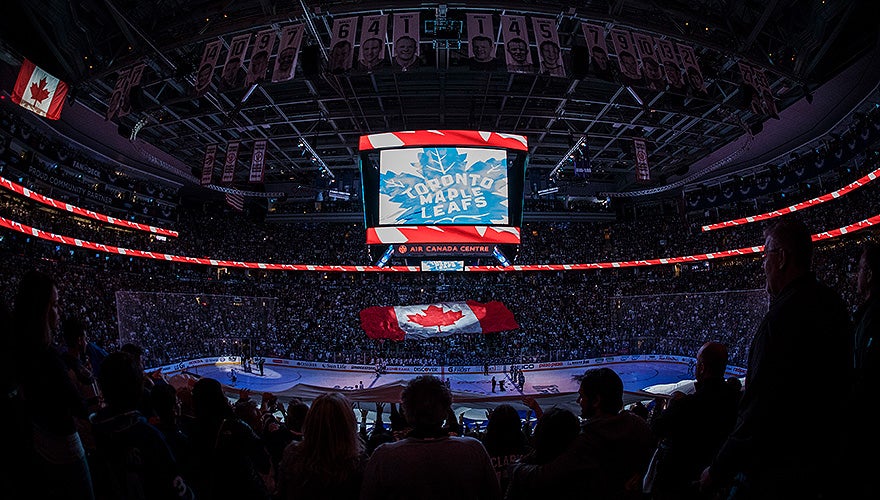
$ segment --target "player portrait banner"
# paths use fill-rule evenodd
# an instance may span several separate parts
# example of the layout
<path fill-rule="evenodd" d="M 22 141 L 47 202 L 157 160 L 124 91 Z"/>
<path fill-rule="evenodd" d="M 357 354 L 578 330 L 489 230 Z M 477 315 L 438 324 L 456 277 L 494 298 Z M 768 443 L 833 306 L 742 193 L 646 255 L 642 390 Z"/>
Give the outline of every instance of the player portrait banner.
<path fill-rule="evenodd" d="M 512 312 L 502 303 L 498 301 L 483 303 L 472 301 L 464 302 L 442 302 L 433 304 L 389 307 L 376 306 L 363 309 L 360 313 L 361 325 L 367 336 L 373 339 L 408 340 L 420 340 L 448 336 L 453 334 L 492 333 L 513 330 L 519 328 Z"/>
<path fill-rule="evenodd" d="M 671 90 L 679 92 L 684 88 L 684 80 L 682 74 L 681 69 L 674 43 L 670 40 L 657 38 L 656 40 L 658 58 L 663 67 L 666 80 L 669 85 Z"/>
<path fill-rule="evenodd" d="M 636 181 L 641 182 L 647 182 L 651 179 L 646 148 L 646 144 L 644 140 L 639 138 L 634 138 L 633 141 L 636 159 Z"/>
<path fill-rule="evenodd" d="M 334 18 L 331 36 L 330 49 L 328 61 L 328 69 L 334 73 L 342 73 L 351 70 L 353 63 L 354 46 L 356 38 L 356 32 L 358 17 Z"/>
<path fill-rule="evenodd" d="M 195 85 L 196 95 L 199 96 L 203 95 L 208 88 L 210 84 L 216 64 L 217 64 L 222 46 L 222 40 L 216 40 L 211 42 L 206 43 L 202 58 L 198 68 L 197 77 Z"/>
<path fill-rule="evenodd" d="M 240 72 L 249 43 L 251 35 L 252 34 L 248 33 L 235 36 L 230 42 L 225 63 L 221 75 L 220 88 L 223 90 L 229 90 L 241 87 L 244 83 L 239 79 Z"/>
<path fill-rule="evenodd" d="M 119 114 L 123 99 L 123 94 L 127 86 L 127 83 L 131 69 L 127 69 L 118 72 L 116 82 L 108 104 L 108 108 L 105 116 L 105 120 L 111 120 Z"/>
<path fill-rule="evenodd" d="M 620 71 L 625 80 L 637 81 L 642 79 L 642 75 L 638 66 L 638 61 L 631 31 L 620 29 L 612 29 L 610 34 L 612 42 L 614 45 Z"/>
<path fill-rule="evenodd" d="M 249 177 L 249 182 L 256 183 L 263 182 L 264 174 L 264 169 L 265 155 L 267 144 L 267 140 L 259 140 L 255 142 L 251 160 L 251 167 Z"/>
<path fill-rule="evenodd" d="M 217 144 L 208 144 L 206 147 L 202 170 L 201 181 L 201 185 L 208 185 L 212 183 L 213 169 L 215 162 L 217 148 Z"/>
<path fill-rule="evenodd" d="M 238 152 L 240 140 L 228 141 L 223 172 L 221 182 L 226 183 L 231 183 L 234 178 L 234 173 L 237 162 Z"/>
<path fill-rule="evenodd" d="M 604 27 L 584 22 L 581 25 L 584 33 L 590 56 L 590 66 L 595 74 L 602 76 L 607 78 L 610 74 L 608 52 Z"/>
<path fill-rule="evenodd" d="M 130 99 L 132 88 L 140 85 L 143 73 L 146 67 L 145 63 L 143 63 L 133 66 L 125 79 L 121 94 L 117 116 L 122 117 L 128 115 L 131 111 L 131 103 Z"/>
<path fill-rule="evenodd" d="M 275 65 L 272 74 L 272 82 L 283 82 L 291 79 L 296 68 L 296 61 L 299 57 L 299 48 L 302 41 L 304 29 L 304 25 L 300 24 L 292 24 L 284 27 L 281 31 L 281 40 L 278 44 L 278 54 L 275 58 Z"/>
<path fill-rule="evenodd" d="M 542 74 L 553 76 L 565 77 L 566 73 L 559 41 L 555 19 L 549 18 L 541 18 L 533 17 L 532 20 L 538 50 L 539 62 Z"/>
<path fill-rule="evenodd" d="M 530 41 L 525 16 L 501 15 L 502 35 L 504 41 L 506 66 L 509 72 L 530 73 L 534 72 L 534 65 L 530 49 Z"/>
<path fill-rule="evenodd" d="M 386 40 L 388 15 L 371 15 L 361 17 L 361 31 L 359 43 L 360 47 L 359 56 L 358 60 L 360 65 L 360 69 L 371 70 L 383 64 L 385 60 L 385 44 Z"/>
<path fill-rule="evenodd" d="M 652 90 L 661 90 L 665 89 L 666 84 L 664 75 L 659 60 L 654 38 L 647 34 L 635 32 L 633 35 L 635 45 L 641 64 L 641 71 L 645 78 L 645 85 Z"/>
<path fill-rule="evenodd" d="M 466 16 L 466 21 L 468 41 L 468 57 L 473 60 L 479 62 L 487 62 L 493 60 L 496 54 L 494 26 L 492 14 L 482 14 L 468 13 Z"/>
<path fill-rule="evenodd" d="M 13 102 L 39 115 L 52 120 L 58 120 L 68 91 L 68 85 L 64 82 L 48 73 L 27 59 L 23 59 L 21 67 L 11 96 Z"/>
<path fill-rule="evenodd" d="M 686 80 L 692 91 L 701 94 L 708 94 L 705 85 L 702 73 L 696 58 L 694 50 L 691 46 L 681 43 L 676 43 L 681 58 Z"/>
<path fill-rule="evenodd" d="M 269 29 L 260 31 L 255 34 L 254 45 L 248 69 L 246 80 L 246 86 L 250 86 L 261 81 L 265 80 L 270 56 L 276 37 L 274 29 Z"/>
<path fill-rule="evenodd" d="M 419 48 L 420 40 L 420 12 L 413 12 L 411 13 L 398 13 L 394 14 L 393 30 L 393 57 L 397 69 L 406 70 L 417 65 L 418 58 L 420 54 Z"/>

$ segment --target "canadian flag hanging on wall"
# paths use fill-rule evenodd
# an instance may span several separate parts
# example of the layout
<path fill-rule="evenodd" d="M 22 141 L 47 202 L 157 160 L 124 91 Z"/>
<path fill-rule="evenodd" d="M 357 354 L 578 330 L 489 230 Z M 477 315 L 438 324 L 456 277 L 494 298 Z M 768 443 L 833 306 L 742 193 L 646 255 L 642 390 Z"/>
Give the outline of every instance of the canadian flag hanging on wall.
<path fill-rule="evenodd" d="M 21 106 L 49 119 L 58 120 L 68 91 L 68 85 L 64 82 L 46 72 L 27 59 L 24 59 L 15 85 L 12 94 L 12 100 Z"/>
<path fill-rule="evenodd" d="M 498 301 L 483 303 L 472 301 L 466 302 L 444 302 L 427 305 L 419 305 L 388 307 L 379 306 L 369 307 L 360 312 L 361 325 L 367 336 L 374 339 L 407 340 L 418 340 L 455 334 L 478 333 L 492 333 L 520 328 L 511 311 L 502 303 Z"/>

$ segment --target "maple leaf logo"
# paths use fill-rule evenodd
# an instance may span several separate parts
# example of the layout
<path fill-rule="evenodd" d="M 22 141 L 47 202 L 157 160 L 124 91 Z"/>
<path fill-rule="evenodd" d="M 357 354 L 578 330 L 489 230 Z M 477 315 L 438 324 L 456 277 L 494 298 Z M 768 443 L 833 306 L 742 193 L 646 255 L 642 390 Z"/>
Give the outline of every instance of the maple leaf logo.
<path fill-rule="evenodd" d="M 33 101 L 41 102 L 48 97 L 50 93 L 47 88 L 46 78 L 44 77 L 38 83 L 32 83 L 30 87 L 30 91 Z"/>
<path fill-rule="evenodd" d="M 451 310 L 444 312 L 442 307 L 434 305 L 430 305 L 427 309 L 421 311 L 425 314 L 419 314 L 407 315 L 408 321 L 418 324 L 424 327 L 436 326 L 440 332 L 442 326 L 448 326 L 454 324 L 464 316 L 462 312 Z"/>

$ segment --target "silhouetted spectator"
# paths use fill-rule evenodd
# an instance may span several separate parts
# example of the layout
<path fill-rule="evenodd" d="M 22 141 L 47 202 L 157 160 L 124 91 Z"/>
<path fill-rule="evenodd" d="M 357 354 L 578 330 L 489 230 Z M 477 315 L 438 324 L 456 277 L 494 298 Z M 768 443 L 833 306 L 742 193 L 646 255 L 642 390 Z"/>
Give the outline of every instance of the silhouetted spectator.
<path fill-rule="evenodd" d="M 60 310 L 56 281 L 49 275 L 39 271 L 29 271 L 20 279 L 15 300 L 13 313 L 15 345 L 11 358 L 18 371 L 29 375 L 20 379 L 27 416 L 31 423 L 33 450 L 29 471 L 33 475 L 28 479 L 19 479 L 32 486 L 31 495 L 49 499 L 94 499 L 94 492 L 90 469 L 74 417 L 88 418 L 87 407 L 78 390 L 68 375 L 66 366 L 58 350 L 53 343 L 53 334 L 60 326 Z"/>
<path fill-rule="evenodd" d="M 617 374 L 609 368 L 588 369 L 581 380 L 578 400 L 585 420 L 581 432 L 570 446 L 554 460 L 542 465 L 528 464 L 516 464 L 511 467 L 511 488 L 518 495 L 557 495 L 561 498 L 572 492 L 586 498 L 638 498 L 641 494 L 641 478 L 646 469 L 655 445 L 655 439 L 647 423 L 640 417 L 628 411 L 623 411 L 623 382 Z"/>
<path fill-rule="evenodd" d="M 143 373 L 137 360 L 126 352 L 114 352 L 107 356 L 102 363 L 99 384 L 106 403 L 105 407 L 91 417 L 96 441 L 95 468 L 95 481 L 97 498 L 112 500 L 129 499 L 194 499 L 194 494 L 180 474 L 180 468 L 172 451 L 162 432 L 150 423 L 137 409 L 143 393 Z"/>
<path fill-rule="evenodd" d="M 223 392 L 221 384 L 215 379 L 205 377 L 198 380 L 192 390 L 193 405 L 196 418 L 190 436 L 193 449 L 193 462 L 190 468 L 193 472 L 192 485 L 199 499 L 220 499 L 239 500 L 243 498 L 269 500 L 270 494 L 262 475 L 270 473 L 271 459 L 262 442 L 250 426 L 235 416 L 232 406 Z"/>
<path fill-rule="evenodd" d="M 713 458 L 735 424 L 739 390 L 725 381 L 724 375 L 728 360 L 728 349 L 723 343 L 713 341 L 705 343 L 697 353 L 695 371 L 695 393 L 685 394 L 679 391 L 674 392 L 665 409 L 661 411 L 656 405 L 650 420 L 652 430 L 661 441 L 658 445 L 662 447 L 651 494 L 654 500 L 699 498 L 698 483 L 700 474 Z"/>
<path fill-rule="evenodd" d="M 302 441 L 292 443 L 285 449 L 278 475 L 278 499 L 315 498 L 355 498 L 359 495 L 366 458 L 364 445 L 357 431 L 357 422 L 349 400 L 343 394 L 332 392 L 318 396 L 311 404 L 304 423 Z"/>
<path fill-rule="evenodd" d="M 792 415 L 792 401 L 811 401 L 820 393 L 826 408 L 845 409 L 849 397 L 848 390 L 841 390 L 839 379 L 848 380 L 852 370 L 852 332 L 846 306 L 838 293 L 817 280 L 812 270 L 812 244 L 810 230 L 797 220 L 783 220 L 765 229 L 764 261 L 767 289 L 771 297 L 770 307 L 751 343 L 744 391 L 739 405 L 736 425 L 712 463 L 701 475 L 701 491 L 730 482 L 738 475 L 737 493 L 744 498 L 826 498 L 840 487 L 842 435 L 848 413 L 840 411 L 824 411 L 821 422 Z M 821 361 L 824 372 L 836 374 L 832 377 L 813 377 L 808 385 L 804 383 L 803 375 L 814 370 L 817 359 Z"/>
<path fill-rule="evenodd" d="M 523 433 L 521 420 L 516 409 L 511 404 L 502 404 L 490 411 L 485 434 L 482 441 L 492 461 L 492 464 L 498 478 L 502 491 L 506 491 L 509 480 L 508 475 L 508 467 L 530 452 L 531 448 L 526 437 Z"/>
<path fill-rule="evenodd" d="M 450 390 L 439 378 L 428 375 L 422 375 L 409 380 L 401 395 L 403 413 L 412 429 L 408 437 L 396 442 L 383 444 L 377 448 L 369 458 L 365 474 L 361 498 L 365 500 L 380 498 L 405 498 L 446 499 L 452 498 L 501 499 L 501 492 L 490 458 L 482 444 L 478 440 L 468 437 L 450 436 L 442 428 L 452 401 Z"/>

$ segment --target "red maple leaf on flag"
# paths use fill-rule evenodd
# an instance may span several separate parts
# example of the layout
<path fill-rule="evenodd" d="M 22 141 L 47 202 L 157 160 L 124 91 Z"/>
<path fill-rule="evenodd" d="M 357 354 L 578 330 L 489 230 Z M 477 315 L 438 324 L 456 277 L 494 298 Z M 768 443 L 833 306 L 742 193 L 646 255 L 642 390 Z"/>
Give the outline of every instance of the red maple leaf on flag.
<path fill-rule="evenodd" d="M 30 92 L 33 100 L 41 102 L 48 97 L 50 93 L 47 89 L 47 84 L 45 76 L 39 82 L 39 84 L 35 83 L 31 84 L 30 88 Z"/>
<path fill-rule="evenodd" d="M 434 305 L 430 305 L 427 309 L 422 310 L 425 314 L 421 314 L 407 315 L 407 320 L 425 327 L 432 326 L 437 326 L 439 332 L 441 331 L 441 327 L 455 324 L 458 320 L 464 316 L 462 312 L 451 310 L 444 312 L 442 307 Z"/>

